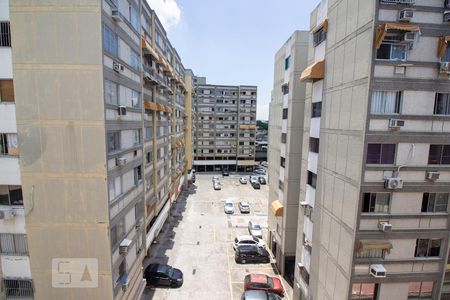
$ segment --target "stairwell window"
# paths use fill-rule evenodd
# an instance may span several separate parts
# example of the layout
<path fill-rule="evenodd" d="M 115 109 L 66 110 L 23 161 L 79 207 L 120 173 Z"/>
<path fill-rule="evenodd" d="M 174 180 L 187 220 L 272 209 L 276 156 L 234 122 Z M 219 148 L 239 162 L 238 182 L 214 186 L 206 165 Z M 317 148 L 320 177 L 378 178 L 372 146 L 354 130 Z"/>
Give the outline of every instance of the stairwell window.
<path fill-rule="evenodd" d="M 114 132 L 108 132 L 107 135 L 108 149 L 108 153 L 120 150 L 120 131 L 116 131 Z"/>
<path fill-rule="evenodd" d="M 327 34 L 324 28 L 323 27 L 313 33 L 313 41 L 314 47 L 318 46 L 320 44 L 324 41 L 326 40 L 326 36 Z"/>
<path fill-rule="evenodd" d="M 400 109 L 402 96 L 402 92 L 400 91 L 395 92 L 387 91 L 376 91 L 372 93 L 371 112 L 373 114 L 396 114 L 400 113 Z"/>
<path fill-rule="evenodd" d="M 441 241 L 441 239 L 416 239 L 415 257 L 436 257 L 440 255 Z"/>
<path fill-rule="evenodd" d="M 321 114 L 322 102 L 315 102 L 317 103 L 312 103 L 311 118 L 321 117 Z"/>
<path fill-rule="evenodd" d="M 317 175 L 310 171 L 308 171 L 307 176 L 307 184 L 314 188 L 316 188 L 317 180 Z"/>
<path fill-rule="evenodd" d="M 285 95 L 289 93 L 289 83 L 286 83 L 282 85 L 281 88 L 283 95 Z"/>
<path fill-rule="evenodd" d="M 23 205 L 23 197 L 22 190 L 21 186 L 9 185 L 0 185 L 0 205 Z"/>
<path fill-rule="evenodd" d="M 118 105 L 118 85 L 115 83 L 109 80 L 105 80 L 104 83 L 104 87 L 105 91 L 104 92 L 105 102 L 109 104 Z"/>
<path fill-rule="evenodd" d="M 290 62 L 291 56 L 289 56 L 285 58 L 285 62 L 284 67 L 285 70 L 288 70 L 290 66 Z"/>
<path fill-rule="evenodd" d="M 428 164 L 432 165 L 437 164 L 441 165 L 442 164 L 450 164 L 450 145 L 430 145 L 429 155 Z"/>
<path fill-rule="evenodd" d="M 285 168 L 285 158 L 284 157 L 280 157 L 280 166 L 284 168 Z"/>
<path fill-rule="evenodd" d="M 317 153 L 319 153 L 319 139 L 317 138 L 310 138 L 309 148 L 310 152 Z"/>
<path fill-rule="evenodd" d="M 393 164 L 395 159 L 396 145 L 394 144 L 368 144 L 366 163 L 369 164 Z"/>
<path fill-rule="evenodd" d="M 282 113 L 282 118 L 283 120 L 288 118 L 288 108 L 283 108 Z"/>
<path fill-rule="evenodd" d="M 430 213 L 437 212 L 447 212 L 448 203 L 449 197 L 449 193 L 423 193 L 423 198 L 422 203 L 421 212 L 426 212 Z"/>
<path fill-rule="evenodd" d="M 434 113 L 436 115 L 450 115 L 450 94 L 446 93 L 437 93 L 435 98 Z"/>
<path fill-rule="evenodd" d="M 281 136 L 281 142 L 282 144 L 286 144 L 287 140 L 287 134 L 286 133 L 282 133 Z"/>
<path fill-rule="evenodd" d="M 365 213 L 389 213 L 390 201 L 391 194 L 389 193 L 364 193 L 363 197 L 363 201 L 362 212 Z"/>

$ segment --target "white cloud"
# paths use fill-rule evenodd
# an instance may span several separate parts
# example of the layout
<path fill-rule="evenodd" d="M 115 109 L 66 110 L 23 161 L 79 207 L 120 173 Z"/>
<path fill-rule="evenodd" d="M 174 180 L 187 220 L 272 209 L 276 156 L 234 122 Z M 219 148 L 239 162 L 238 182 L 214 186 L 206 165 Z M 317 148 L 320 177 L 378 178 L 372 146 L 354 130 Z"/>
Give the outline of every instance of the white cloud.
<path fill-rule="evenodd" d="M 147 0 L 147 1 L 151 8 L 155 11 L 164 27 L 168 32 L 171 27 L 175 26 L 179 23 L 181 16 L 181 10 L 176 1 L 177 0 Z"/>

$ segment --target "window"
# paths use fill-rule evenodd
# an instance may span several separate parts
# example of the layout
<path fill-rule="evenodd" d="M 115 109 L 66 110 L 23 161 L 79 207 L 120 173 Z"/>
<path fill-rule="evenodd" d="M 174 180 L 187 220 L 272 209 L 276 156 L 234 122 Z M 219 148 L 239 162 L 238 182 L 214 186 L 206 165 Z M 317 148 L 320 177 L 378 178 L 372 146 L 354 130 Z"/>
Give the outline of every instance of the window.
<path fill-rule="evenodd" d="M 149 164 L 153 161 L 153 155 L 151 151 L 149 151 L 148 153 L 147 151 L 146 158 L 146 163 Z"/>
<path fill-rule="evenodd" d="M 135 147 L 139 145 L 140 145 L 141 136 L 140 132 L 141 133 L 140 129 L 135 129 L 137 130 L 133 130 L 133 146 Z"/>
<path fill-rule="evenodd" d="M 108 152 L 111 152 L 120 150 L 120 132 L 118 131 L 114 132 L 108 132 L 107 136 L 108 142 Z"/>
<path fill-rule="evenodd" d="M 23 205 L 23 199 L 22 190 L 21 186 L 7 185 L 0 185 L 0 205 Z"/>
<path fill-rule="evenodd" d="M 290 60 L 291 56 L 289 56 L 285 58 L 284 67 L 285 70 L 289 69 L 290 65 Z"/>
<path fill-rule="evenodd" d="M 288 108 L 283 108 L 282 113 L 282 119 L 287 119 L 288 117 Z"/>
<path fill-rule="evenodd" d="M 380 47 L 377 51 L 377 59 L 384 60 L 398 60 L 405 61 L 406 59 L 407 45 L 403 44 L 382 43 Z"/>
<path fill-rule="evenodd" d="M 0 101 L 3 102 L 14 102 L 15 100 L 13 82 L 13 80 L 0 80 Z"/>
<path fill-rule="evenodd" d="M 450 115 L 450 94 L 446 94 L 438 93 L 436 95 L 434 109 L 434 114 L 437 115 Z"/>
<path fill-rule="evenodd" d="M 447 210 L 449 195 L 448 193 L 423 193 L 423 196 L 421 212 L 447 212 Z"/>
<path fill-rule="evenodd" d="M 385 255 L 387 251 L 386 249 L 370 249 L 359 252 L 357 252 L 357 258 L 379 258 L 384 259 Z"/>
<path fill-rule="evenodd" d="M 441 58 L 441 62 L 450 62 L 450 48 L 447 42 L 447 47 L 445 52 L 444 54 Z"/>
<path fill-rule="evenodd" d="M 152 138 L 153 134 L 153 128 L 151 127 L 145 127 L 145 138 L 146 140 L 150 140 Z"/>
<path fill-rule="evenodd" d="M 105 102 L 109 104 L 118 105 L 118 88 L 117 84 L 109 80 L 105 80 L 104 84 L 105 88 L 104 94 L 105 98 Z"/>
<path fill-rule="evenodd" d="M 281 142 L 282 144 L 286 144 L 287 140 L 287 134 L 286 133 L 282 133 L 281 136 Z"/>
<path fill-rule="evenodd" d="M 280 157 L 280 166 L 284 168 L 285 168 L 285 158 L 284 157 Z"/>
<path fill-rule="evenodd" d="M 132 26 L 133 26 L 136 31 L 140 32 L 140 26 L 139 15 L 138 11 L 135 7 L 134 5 L 130 4 L 129 9 L 130 7 L 130 22 Z"/>
<path fill-rule="evenodd" d="M 116 56 L 118 55 L 118 38 L 116 34 L 109 28 L 105 25 L 103 25 L 103 44 L 104 50 Z"/>
<path fill-rule="evenodd" d="M 117 176 L 116 178 L 111 178 L 109 181 L 109 198 L 110 202 L 113 202 L 116 198 L 122 194 L 122 183 L 121 176 Z"/>
<path fill-rule="evenodd" d="M 319 153 L 319 139 L 317 138 L 310 138 L 310 142 L 309 147 L 310 151 L 314 153 Z"/>
<path fill-rule="evenodd" d="M 440 253 L 441 241 L 440 239 L 416 239 L 415 257 L 435 257 L 439 256 Z"/>
<path fill-rule="evenodd" d="M 430 145 L 429 156 L 428 164 L 450 164 L 450 145 Z"/>
<path fill-rule="evenodd" d="M 326 32 L 323 27 L 313 33 L 313 42 L 314 46 L 316 46 L 323 42 L 326 38 Z"/>
<path fill-rule="evenodd" d="M 290 84 L 286 83 L 282 85 L 281 88 L 283 95 L 285 95 L 289 93 L 289 85 Z"/>
<path fill-rule="evenodd" d="M 367 213 L 389 213 L 390 199 L 390 193 L 364 193 L 363 198 L 363 203 L 362 212 Z"/>
<path fill-rule="evenodd" d="M 140 60 L 140 56 L 135 51 L 131 50 L 130 51 L 130 63 L 133 68 L 137 70 L 140 70 L 141 65 Z"/>
<path fill-rule="evenodd" d="M 409 284 L 408 295 L 408 299 L 432 299 L 432 294 L 434 282 L 412 282 L 410 283 Z"/>
<path fill-rule="evenodd" d="M 366 163 L 369 164 L 394 164 L 396 145 L 394 144 L 368 144 L 367 156 Z"/>
<path fill-rule="evenodd" d="M 396 114 L 400 113 L 400 109 L 402 94 L 400 91 L 396 92 L 382 91 L 376 91 L 372 93 L 371 112 L 373 114 Z"/>
<path fill-rule="evenodd" d="M 321 117 L 321 114 L 322 102 L 315 102 L 317 103 L 312 103 L 311 119 L 312 118 Z"/>
<path fill-rule="evenodd" d="M 4 155 L 13 156 L 19 155 L 17 134 L 13 133 L 7 133 L 9 134 L 4 133 L 0 133 L 0 155 Z"/>
<path fill-rule="evenodd" d="M 28 249 L 26 235 L 24 234 L 16 234 L 4 233 L 0 233 L 0 252 L 1 254 L 12 255 L 28 255 Z"/>
<path fill-rule="evenodd" d="M 134 168 L 134 181 L 135 185 L 138 185 L 142 179 L 142 173 L 141 166 L 138 166 Z"/>
<path fill-rule="evenodd" d="M 119 222 L 112 227 L 111 232 L 111 246 L 114 247 L 121 239 L 125 233 L 125 222 L 123 217 Z"/>
<path fill-rule="evenodd" d="M 15 279 L 17 278 L 11 279 L 5 278 L 4 277 L 2 286 L 6 297 L 6 299 L 19 298 L 26 297 L 24 298 L 29 298 L 33 297 L 33 283 L 31 279 Z"/>
<path fill-rule="evenodd" d="M 308 171 L 307 176 L 307 184 L 313 187 L 314 188 L 316 188 L 317 180 L 317 175 L 313 173 L 310 171 Z"/>
<path fill-rule="evenodd" d="M 281 191 L 284 191 L 284 182 L 281 180 L 279 180 L 278 184 L 280 185 L 278 186 Z"/>
<path fill-rule="evenodd" d="M 10 22 L 9 22 L 3 21 L 5 22 L 0 22 L 0 47 L 11 47 L 11 39 L 10 26 Z"/>
<path fill-rule="evenodd" d="M 356 283 L 352 285 L 352 292 L 350 300 L 351 299 L 360 299 L 369 300 L 373 299 L 374 300 L 378 298 L 378 284 L 372 283 Z"/>

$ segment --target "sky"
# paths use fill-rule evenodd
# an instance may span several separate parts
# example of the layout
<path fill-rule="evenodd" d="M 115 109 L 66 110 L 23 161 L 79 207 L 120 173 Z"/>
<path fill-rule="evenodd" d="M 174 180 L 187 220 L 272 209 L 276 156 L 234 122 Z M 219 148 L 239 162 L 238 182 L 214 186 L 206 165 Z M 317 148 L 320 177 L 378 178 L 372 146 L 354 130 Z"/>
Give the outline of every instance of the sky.
<path fill-rule="evenodd" d="M 320 1 L 316 0 L 170 0 L 147 0 L 158 15 L 166 30 L 172 45 L 177 50 L 185 67 L 193 70 L 195 75 L 207 77 L 207 83 L 216 84 L 239 85 L 256 85 L 258 89 L 258 95 L 257 120 L 268 120 L 269 106 L 273 84 L 274 55 L 295 30 L 308 30 L 310 13 Z"/>

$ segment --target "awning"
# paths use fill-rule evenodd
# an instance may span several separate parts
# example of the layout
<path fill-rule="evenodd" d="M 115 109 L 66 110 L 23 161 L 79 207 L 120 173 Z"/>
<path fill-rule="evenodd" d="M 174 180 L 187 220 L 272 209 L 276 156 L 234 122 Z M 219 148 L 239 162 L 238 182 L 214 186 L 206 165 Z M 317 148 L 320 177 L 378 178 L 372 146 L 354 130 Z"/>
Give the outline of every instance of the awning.
<path fill-rule="evenodd" d="M 240 129 L 247 130 L 245 129 L 249 129 L 249 125 L 240 125 Z"/>
<path fill-rule="evenodd" d="M 315 27 L 312 31 L 314 33 L 318 31 L 322 28 L 323 28 L 323 31 L 326 32 L 328 31 L 328 19 L 325 19 L 325 20 Z"/>
<path fill-rule="evenodd" d="M 377 49 L 380 48 L 381 45 L 383 41 L 388 30 L 397 30 L 409 32 L 420 32 L 420 27 L 417 25 L 398 23 L 386 23 L 378 26 L 376 38 L 375 45 Z"/>
<path fill-rule="evenodd" d="M 283 206 L 280 201 L 276 200 L 277 201 L 272 202 L 271 207 L 272 212 L 274 216 L 283 216 Z"/>
<path fill-rule="evenodd" d="M 157 109 L 157 104 L 153 102 L 146 100 L 144 100 L 144 108 L 148 110 L 156 111 Z"/>
<path fill-rule="evenodd" d="M 180 141 L 179 139 L 177 143 L 180 148 L 182 145 L 181 139 Z"/>
<path fill-rule="evenodd" d="M 164 105 L 159 103 L 156 103 L 157 107 L 157 111 L 164 112 Z"/>
<path fill-rule="evenodd" d="M 256 129 L 256 125 L 249 125 L 248 128 L 251 129 Z"/>
<path fill-rule="evenodd" d="M 302 73 L 300 79 L 301 81 L 318 80 L 323 79 L 324 77 L 325 61 L 323 60 L 318 62 L 317 62 L 307 67 Z"/>
<path fill-rule="evenodd" d="M 172 113 L 172 109 L 168 106 L 164 105 L 164 111 L 167 113 Z"/>
<path fill-rule="evenodd" d="M 383 240 L 360 240 L 358 243 L 357 252 L 362 252 L 368 250 L 377 249 L 386 250 L 390 251 L 393 247 L 392 245 L 389 241 Z"/>
<path fill-rule="evenodd" d="M 160 59 L 158 54 L 149 44 L 146 40 L 144 36 L 141 36 L 141 40 L 142 48 L 144 49 L 151 55 L 156 59 L 154 60 L 158 60 Z"/>
<path fill-rule="evenodd" d="M 173 149 L 178 147 L 178 143 L 175 141 L 171 143 L 172 150 Z"/>
<path fill-rule="evenodd" d="M 438 53 L 438 57 L 441 58 L 445 55 L 446 50 L 448 46 L 448 42 L 450 41 L 450 36 L 442 36 L 439 38 Z"/>

